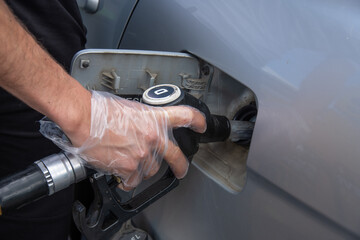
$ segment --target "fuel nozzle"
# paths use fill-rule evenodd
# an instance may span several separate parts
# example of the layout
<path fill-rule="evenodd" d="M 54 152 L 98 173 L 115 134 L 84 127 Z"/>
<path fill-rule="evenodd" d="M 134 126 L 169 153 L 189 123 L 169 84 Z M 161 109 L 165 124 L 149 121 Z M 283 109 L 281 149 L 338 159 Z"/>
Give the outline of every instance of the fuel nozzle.
<path fill-rule="evenodd" d="M 207 130 L 202 134 L 196 133 L 186 128 L 175 129 L 173 132 L 174 136 L 185 155 L 190 159 L 197 151 L 199 147 L 199 143 L 219 142 L 224 141 L 230 138 L 234 142 L 247 138 L 250 139 L 251 137 L 254 124 L 246 121 L 232 121 L 230 122 L 228 118 L 224 116 L 216 115 L 211 114 L 209 109 L 205 103 L 186 92 L 185 92 L 175 85 L 169 84 L 163 84 L 161 85 L 157 85 L 146 90 L 143 94 L 143 100 L 146 104 L 154 106 L 164 106 L 187 105 L 195 108 L 201 111 L 206 116 Z"/>

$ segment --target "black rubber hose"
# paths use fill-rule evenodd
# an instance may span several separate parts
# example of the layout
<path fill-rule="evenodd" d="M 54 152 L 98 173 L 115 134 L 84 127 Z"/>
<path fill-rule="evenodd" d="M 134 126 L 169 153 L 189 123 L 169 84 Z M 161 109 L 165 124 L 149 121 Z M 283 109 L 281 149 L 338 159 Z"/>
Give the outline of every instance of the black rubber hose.
<path fill-rule="evenodd" d="M 43 173 L 37 165 L 33 164 L 26 169 L 22 171 L 15 174 L 9 176 L 5 178 L 0 181 L 0 215 L 8 209 L 19 207 L 42 197 L 48 195 L 48 186 L 45 178 Z"/>

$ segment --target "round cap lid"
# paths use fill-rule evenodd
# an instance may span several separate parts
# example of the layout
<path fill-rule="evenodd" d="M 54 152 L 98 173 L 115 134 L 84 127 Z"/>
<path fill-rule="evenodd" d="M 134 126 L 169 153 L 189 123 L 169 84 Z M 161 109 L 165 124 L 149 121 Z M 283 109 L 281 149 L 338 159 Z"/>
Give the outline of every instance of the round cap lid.
<path fill-rule="evenodd" d="M 143 101 L 148 104 L 151 105 L 163 105 L 168 104 L 176 100 L 181 96 L 181 92 L 180 88 L 175 85 L 169 84 L 160 84 L 162 85 L 157 85 L 150 88 L 146 90 L 143 94 Z"/>

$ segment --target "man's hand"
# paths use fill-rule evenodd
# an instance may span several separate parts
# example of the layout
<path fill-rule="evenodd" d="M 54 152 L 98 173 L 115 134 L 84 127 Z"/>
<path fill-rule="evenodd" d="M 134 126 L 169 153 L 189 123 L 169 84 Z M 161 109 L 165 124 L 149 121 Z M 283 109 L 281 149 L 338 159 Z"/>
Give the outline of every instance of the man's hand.
<path fill-rule="evenodd" d="M 175 140 L 172 135 L 172 128 L 183 127 L 189 127 L 195 131 L 202 133 L 206 130 L 206 122 L 204 116 L 197 110 L 193 108 L 182 106 L 160 108 L 148 106 L 134 101 L 129 101 L 105 92 L 93 92 L 91 102 L 91 121 L 90 134 L 84 142 L 84 131 L 77 131 L 70 133 L 66 133 L 76 148 L 69 147 L 68 143 L 64 143 L 61 137 L 57 138 L 56 143 L 65 150 L 70 151 L 81 156 L 93 166 L 99 170 L 119 176 L 122 180 L 121 188 L 125 190 L 129 190 L 139 184 L 143 178 L 148 178 L 154 175 L 158 171 L 162 158 L 166 160 L 177 178 L 181 178 L 185 176 L 188 168 L 188 161 L 177 145 Z M 52 124 L 46 122 L 42 124 L 42 128 L 47 129 L 46 124 Z M 54 140 L 53 136 L 45 131 L 46 135 Z"/>

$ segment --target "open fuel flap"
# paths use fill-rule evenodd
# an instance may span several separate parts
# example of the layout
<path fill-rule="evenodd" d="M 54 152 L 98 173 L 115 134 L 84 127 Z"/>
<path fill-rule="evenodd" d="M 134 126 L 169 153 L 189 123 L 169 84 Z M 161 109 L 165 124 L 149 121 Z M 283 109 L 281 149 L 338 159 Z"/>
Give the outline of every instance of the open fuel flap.
<path fill-rule="evenodd" d="M 88 49 L 80 52 L 74 56 L 71 72 L 72 76 L 76 79 L 86 88 L 90 90 L 105 91 L 118 95 L 124 98 L 141 102 L 143 93 L 147 88 L 162 84 L 172 84 L 177 86 L 187 93 L 205 102 L 212 113 L 222 115 L 232 119 L 256 122 L 256 101 L 254 93 L 238 81 L 210 64 L 187 53 L 129 50 L 116 50 Z M 229 140 L 224 142 L 201 144 L 198 152 L 193 159 L 193 164 L 205 174 L 227 190 L 234 193 L 241 191 L 246 181 L 246 162 L 250 141 L 240 141 L 236 143 Z"/>

